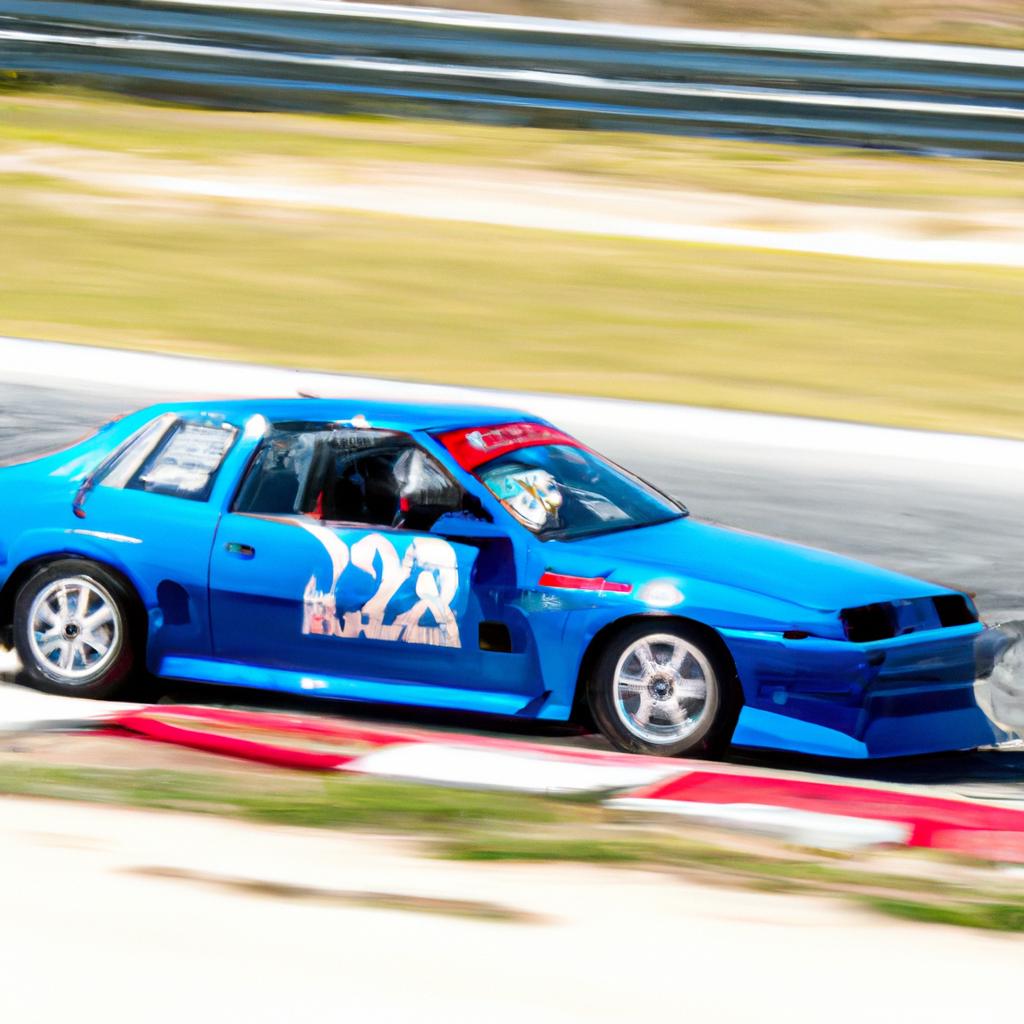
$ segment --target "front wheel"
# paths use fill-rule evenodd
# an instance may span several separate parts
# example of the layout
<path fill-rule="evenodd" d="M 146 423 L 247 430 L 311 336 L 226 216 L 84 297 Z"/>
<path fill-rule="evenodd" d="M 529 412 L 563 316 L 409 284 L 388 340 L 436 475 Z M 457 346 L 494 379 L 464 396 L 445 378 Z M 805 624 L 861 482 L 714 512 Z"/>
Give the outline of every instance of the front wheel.
<path fill-rule="evenodd" d="M 123 686 L 136 665 L 136 629 L 134 625 L 132 596 L 118 577 L 98 564 L 73 558 L 48 564 L 33 575 L 18 592 L 14 613 L 14 640 L 28 682 L 40 689 L 61 695 L 106 698 Z"/>
<path fill-rule="evenodd" d="M 672 756 L 688 755 L 711 756 L 728 742 L 738 711 L 734 675 L 726 657 L 696 631 L 675 622 L 664 626 L 644 621 L 622 630 L 603 650 L 588 681 L 587 696 L 591 712 L 602 733 L 617 749 L 628 752 Z"/>

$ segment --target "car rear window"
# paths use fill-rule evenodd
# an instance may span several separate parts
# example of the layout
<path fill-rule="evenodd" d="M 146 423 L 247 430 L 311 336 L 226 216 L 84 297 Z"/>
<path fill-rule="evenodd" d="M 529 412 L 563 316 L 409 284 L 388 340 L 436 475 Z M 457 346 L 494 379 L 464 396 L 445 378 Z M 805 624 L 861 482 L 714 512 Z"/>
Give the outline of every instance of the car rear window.
<path fill-rule="evenodd" d="M 162 438 L 159 444 L 141 464 L 124 486 L 131 489 L 197 501 L 207 501 L 218 472 L 237 435 L 235 428 L 223 422 L 178 421 Z"/>
<path fill-rule="evenodd" d="M 164 413 L 145 424 L 101 464 L 86 485 L 85 491 L 96 485 L 107 488 L 139 490 L 203 502 L 208 498 L 218 471 L 237 436 L 237 430 L 218 416 L 184 419 L 173 413 Z"/>

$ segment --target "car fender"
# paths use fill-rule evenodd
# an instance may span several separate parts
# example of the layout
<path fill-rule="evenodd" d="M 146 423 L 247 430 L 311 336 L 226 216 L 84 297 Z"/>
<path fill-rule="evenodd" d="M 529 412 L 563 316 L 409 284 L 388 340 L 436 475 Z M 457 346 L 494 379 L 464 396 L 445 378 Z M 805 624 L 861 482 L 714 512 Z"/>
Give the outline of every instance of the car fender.
<path fill-rule="evenodd" d="M 36 566 L 64 558 L 80 558 L 97 562 L 113 570 L 126 579 L 137 595 L 150 621 L 150 632 L 154 630 L 153 613 L 157 608 L 156 590 L 136 571 L 131 568 L 127 551 L 141 543 L 141 539 L 89 530 L 85 528 L 67 527 L 28 530 L 21 534 L 9 552 L 7 563 L 4 567 L 2 599 L 4 610 L 12 609 L 17 590 Z"/>
<path fill-rule="evenodd" d="M 712 631 L 729 656 L 733 656 L 728 637 L 722 630 L 740 629 L 781 635 L 784 631 L 799 629 L 826 635 L 838 628 L 825 615 L 810 621 L 806 610 L 787 603 L 718 584 L 676 578 L 661 580 L 646 592 L 661 597 L 661 606 L 643 598 L 643 586 L 627 596 L 610 593 L 591 593 L 565 590 L 550 592 L 559 596 L 546 602 L 549 607 L 557 600 L 564 612 L 561 648 L 563 652 L 572 652 L 572 661 L 564 666 L 567 685 L 576 687 L 593 653 L 600 647 L 610 628 L 642 618 L 650 619 L 654 629 L 658 620 L 691 622 Z M 575 695 L 553 694 L 553 702 L 574 704 Z M 678 594 L 682 599 L 670 601 Z"/>

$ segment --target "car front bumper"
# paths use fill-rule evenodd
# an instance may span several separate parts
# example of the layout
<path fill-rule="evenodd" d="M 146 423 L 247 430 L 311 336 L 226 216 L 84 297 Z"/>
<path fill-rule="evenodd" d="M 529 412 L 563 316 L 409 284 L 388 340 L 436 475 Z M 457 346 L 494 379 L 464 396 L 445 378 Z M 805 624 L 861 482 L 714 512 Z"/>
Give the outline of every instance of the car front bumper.
<path fill-rule="evenodd" d="M 745 701 L 732 739 L 735 745 L 788 750 L 800 753 L 857 759 L 898 756 L 973 748 L 1000 742 L 1008 736 L 983 710 L 985 678 L 999 649 L 998 638 L 978 623 L 861 644 L 819 638 L 787 639 L 778 633 L 720 630 L 736 662 Z"/>

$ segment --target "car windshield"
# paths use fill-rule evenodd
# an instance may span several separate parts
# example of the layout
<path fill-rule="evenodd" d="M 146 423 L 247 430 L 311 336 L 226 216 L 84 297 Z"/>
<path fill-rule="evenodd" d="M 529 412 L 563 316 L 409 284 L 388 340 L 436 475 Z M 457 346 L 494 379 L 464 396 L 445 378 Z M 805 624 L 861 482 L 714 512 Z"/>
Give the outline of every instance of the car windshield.
<path fill-rule="evenodd" d="M 686 515 L 686 510 L 670 498 L 585 449 L 568 445 L 541 445 L 516 450 L 486 463 L 476 471 L 477 476 L 515 519 L 542 538 L 566 540 L 663 523 Z"/>

